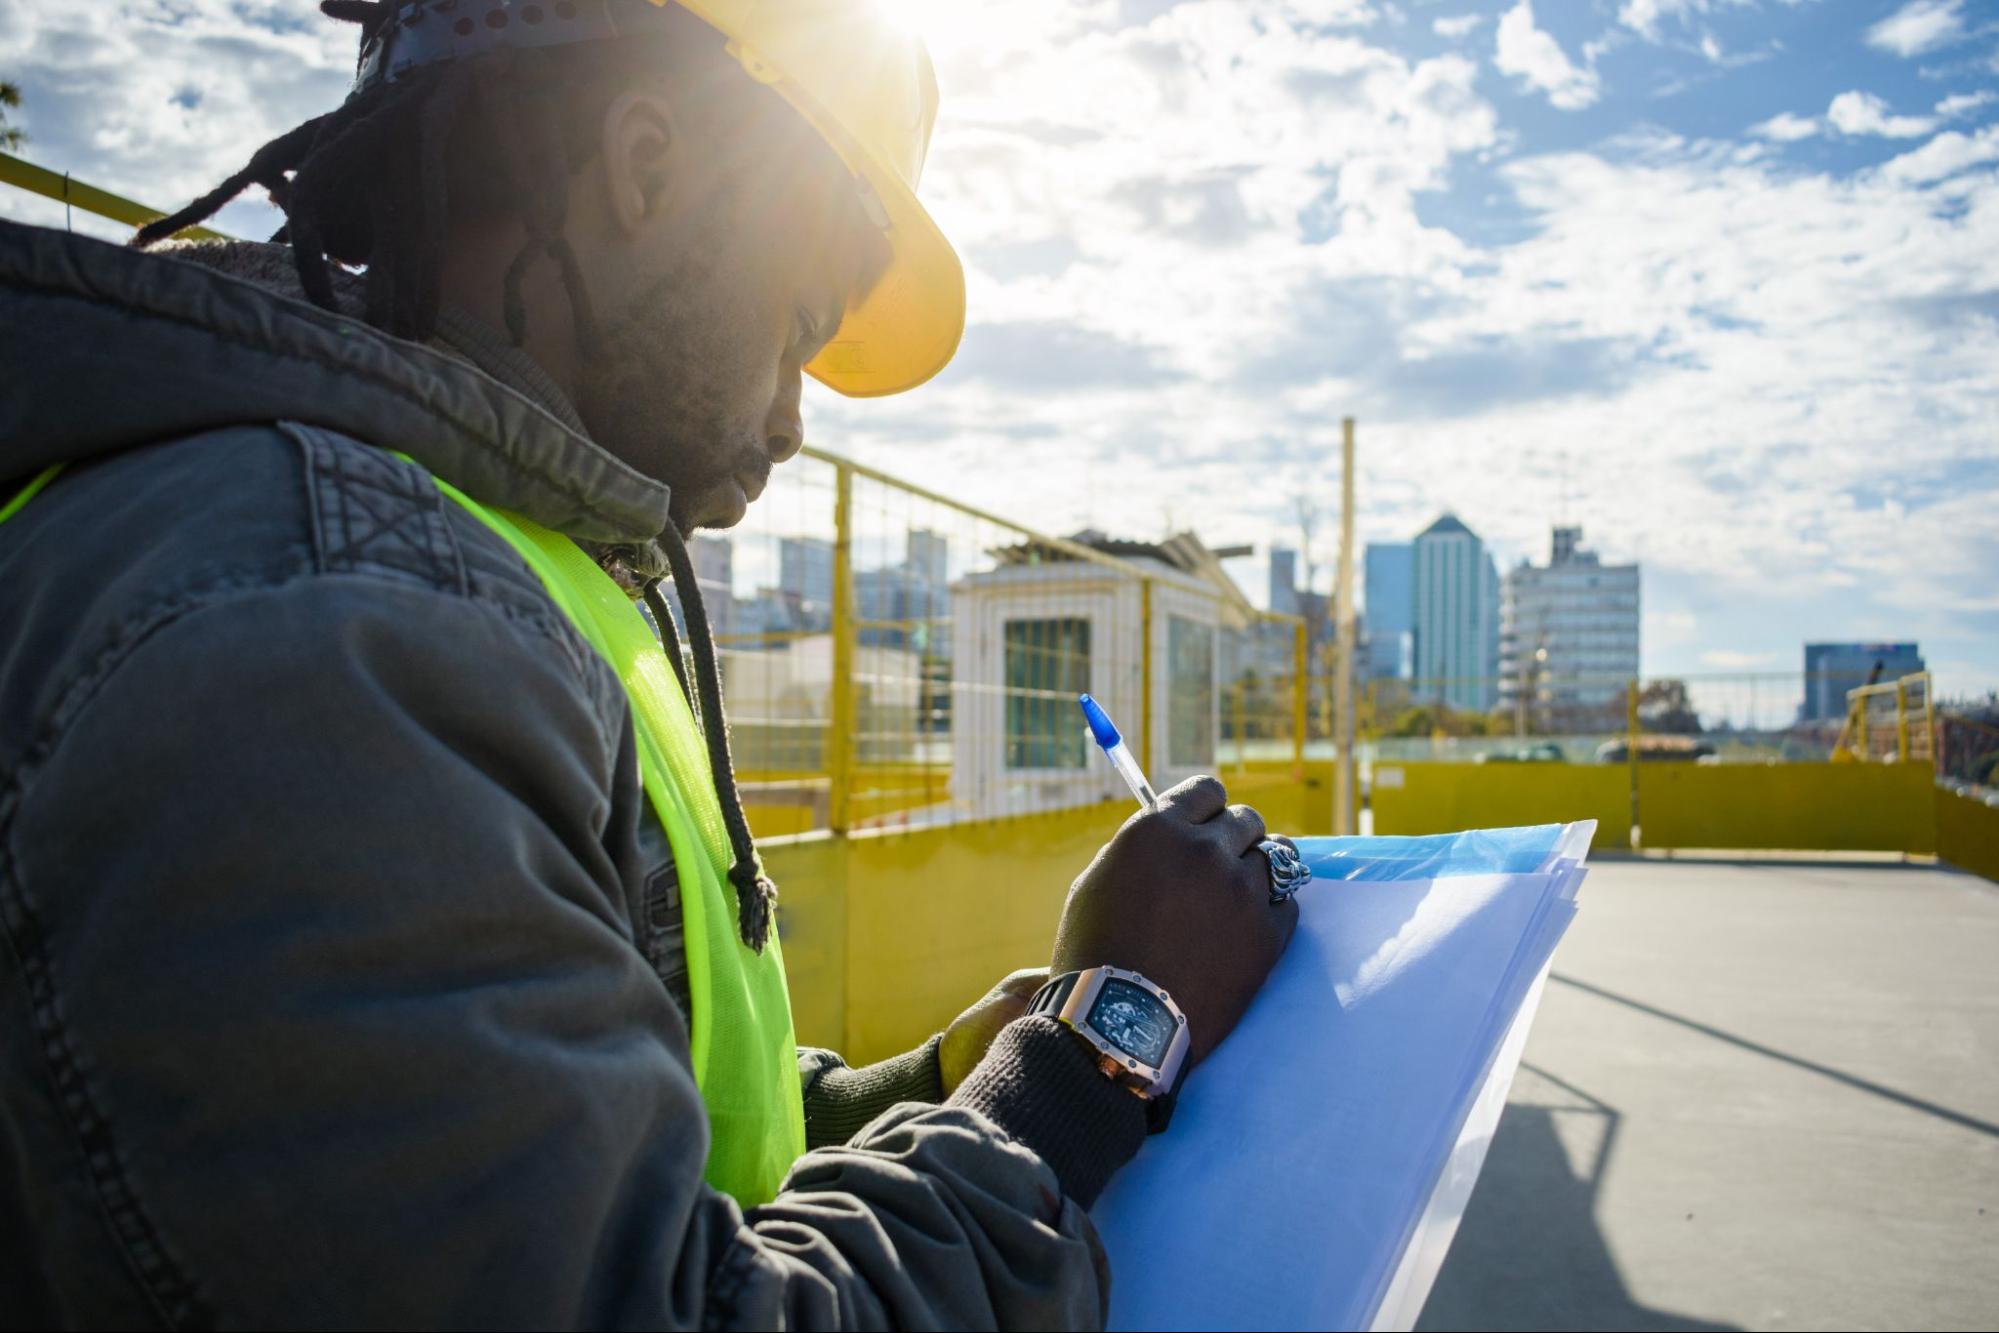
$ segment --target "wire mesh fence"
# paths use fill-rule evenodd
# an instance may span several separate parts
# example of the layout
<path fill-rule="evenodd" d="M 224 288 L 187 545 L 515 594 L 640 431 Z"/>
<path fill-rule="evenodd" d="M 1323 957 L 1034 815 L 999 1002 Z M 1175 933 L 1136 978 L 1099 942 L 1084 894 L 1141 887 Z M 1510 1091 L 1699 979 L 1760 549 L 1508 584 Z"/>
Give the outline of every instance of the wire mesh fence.
<path fill-rule="evenodd" d="M 1999 700 L 1989 700 L 1981 704 L 1971 703 L 1942 708 L 1938 713 L 1936 730 L 1937 770 L 1940 778 L 1957 786 L 1999 791 Z"/>
<path fill-rule="evenodd" d="M 809 831 L 914 827 L 1025 814 L 1123 797 L 1122 787 L 1088 742 L 1076 696 L 1093 693 L 1120 725 L 1157 786 L 1234 764 L 1300 754 L 1300 624 L 1252 607 L 1191 533 L 1158 542 L 1119 541 L 1091 533 L 1061 539 L 815 450 L 779 472 L 745 522 L 727 534 L 697 537 L 692 552 L 721 660 L 739 784 L 752 825 L 761 838 Z"/>
<path fill-rule="evenodd" d="M 1374 679 L 1356 685 L 1356 745 L 1363 764 L 1374 759 L 1479 763 L 1629 763 L 1634 740 L 1644 762 L 1791 763 L 1845 760 L 1932 762 L 1948 728 L 1944 716 L 1933 708 L 1927 675 L 1887 682 L 1833 673 L 1734 673 L 1641 677 L 1586 677 L 1530 681 L 1495 677 L 1444 680 Z M 1333 754 L 1332 676 L 1315 674 L 1310 681 L 1306 756 L 1319 758 Z M 1477 708 L 1449 701 L 1482 700 Z"/>
<path fill-rule="evenodd" d="M 1193 774 L 1335 758 L 1337 661 L 1331 628 L 1254 607 L 1192 533 L 1144 543 L 1087 532 L 1061 538 L 812 449 L 781 471 L 741 527 L 692 543 L 722 665 L 740 788 L 758 836 L 927 826 L 1034 813 L 1124 797 L 1111 770 L 1092 754 L 1075 698 L 1088 691 L 1105 704 L 1159 788 Z M 1375 761 L 1613 764 L 1664 761 L 1735 764 L 1901 759 L 1978 768 L 1999 753 L 1999 726 L 1958 725 L 1932 709 L 1927 678 L 1893 682 L 1800 673 L 1732 673 L 1640 678 L 1363 679 L 1356 682 L 1354 732 L 1362 784 Z"/>

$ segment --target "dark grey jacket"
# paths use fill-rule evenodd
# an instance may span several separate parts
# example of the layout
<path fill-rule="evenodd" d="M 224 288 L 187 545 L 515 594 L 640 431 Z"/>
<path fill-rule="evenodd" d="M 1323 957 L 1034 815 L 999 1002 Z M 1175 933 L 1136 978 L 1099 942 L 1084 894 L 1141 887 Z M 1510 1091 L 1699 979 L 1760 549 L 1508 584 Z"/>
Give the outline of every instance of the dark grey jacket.
<path fill-rule="evenodd" d="M 1142 1111 L 1045 1019 L 1016 1022 L 950 1103 L 896 1106 L 848 1142 L 804 1157 L 778 1201 L 747 1213 L 700 1183 L 708 1136 L 659 924 L 665 902 L 621 688 L 509 549 L 383 448 L 400 449 L 478 498 L 592 542 L 645 542 L 665 524 L 668 495 L 534 402 L 460 360 L 196 265 L 0 223 L 0 501 L 51 461 L 71 466 L 0 532 L 0 1317 L 7 1326 L 1088 1326 L 1100 1322 L 1108 1278 L 1082 1208 L 1142 1138 Z"/>

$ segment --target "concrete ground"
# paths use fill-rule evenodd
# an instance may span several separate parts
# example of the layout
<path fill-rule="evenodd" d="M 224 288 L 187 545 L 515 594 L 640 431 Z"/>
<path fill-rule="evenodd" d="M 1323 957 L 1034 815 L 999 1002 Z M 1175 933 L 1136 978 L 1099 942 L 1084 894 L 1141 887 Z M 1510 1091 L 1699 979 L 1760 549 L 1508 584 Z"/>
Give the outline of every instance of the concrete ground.
<path fill-rule="evenodd" d="M 1882 865 L 1599 862 L 1582 890 L 1582 913 L 1561 947 L 1513 1094 L 1470 1206 L 1419 1329 L 1989 1329 L 1999 1325 L 1999 885 L 1948 870 Z"/>

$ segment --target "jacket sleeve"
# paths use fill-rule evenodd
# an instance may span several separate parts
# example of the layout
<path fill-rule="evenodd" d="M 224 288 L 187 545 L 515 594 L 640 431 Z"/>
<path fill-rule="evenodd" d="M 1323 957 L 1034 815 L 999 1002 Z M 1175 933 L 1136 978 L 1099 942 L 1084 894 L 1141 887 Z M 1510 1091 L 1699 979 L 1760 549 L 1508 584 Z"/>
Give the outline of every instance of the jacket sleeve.
<path fill-rule="evenodd" d="M 942 1039 L 941 1033 L 909 1052 L 858 1068 L 849 1067 L 835 1052 L 816 1048 L 799 1048 L 799 1061 L 808 1146 L 815 1148 L 843 1143 L 890 1108 L 904 1102 L 935 1104 L 944 1100 L 938 1054 Z"/>
<path fill-rule="evenodd" d="M 77 1157 L 130 1274 L 165 1321 L 269 1326 L 1096 1327 L 1105 1309 L 1107 1274 L 1083 1208 L 1143 1137 L 1138 1103 L 1096 1075 L 1078 1045 L 1040 1019 L 1016 1023 L 948 1105 L 898 1107 L 847 1144 L 802 1158 L 778 1200 L 747 1213 L 701 1183 L 708 1133 L 679 1013 L 633 941 L 633 911 L 604 837 L 637 767 L 616 679 L 565 626 L 477 599 L 392 580 L 322 575 L 206 599 L 151 626 L 76 685 L 19 790 L 6 852 L 45 978 L 50 1102 L 74 1123 Z"/>

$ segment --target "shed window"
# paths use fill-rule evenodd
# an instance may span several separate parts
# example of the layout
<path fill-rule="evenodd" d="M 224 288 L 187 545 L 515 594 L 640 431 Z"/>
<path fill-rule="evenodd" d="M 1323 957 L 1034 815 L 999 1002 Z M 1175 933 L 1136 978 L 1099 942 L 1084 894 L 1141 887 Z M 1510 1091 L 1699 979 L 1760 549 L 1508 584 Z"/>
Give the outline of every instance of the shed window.
<path fill-rule="evenodd" d="M 1010 769 L 1083 769 L 1087 763 L 1086 735 L 1077 704 L 1077 696 L 1090 688 L 1091 625 L 1087 617 L 1008 620 L 1004 623 L 1005 715 L 1006 767 Z"/>

